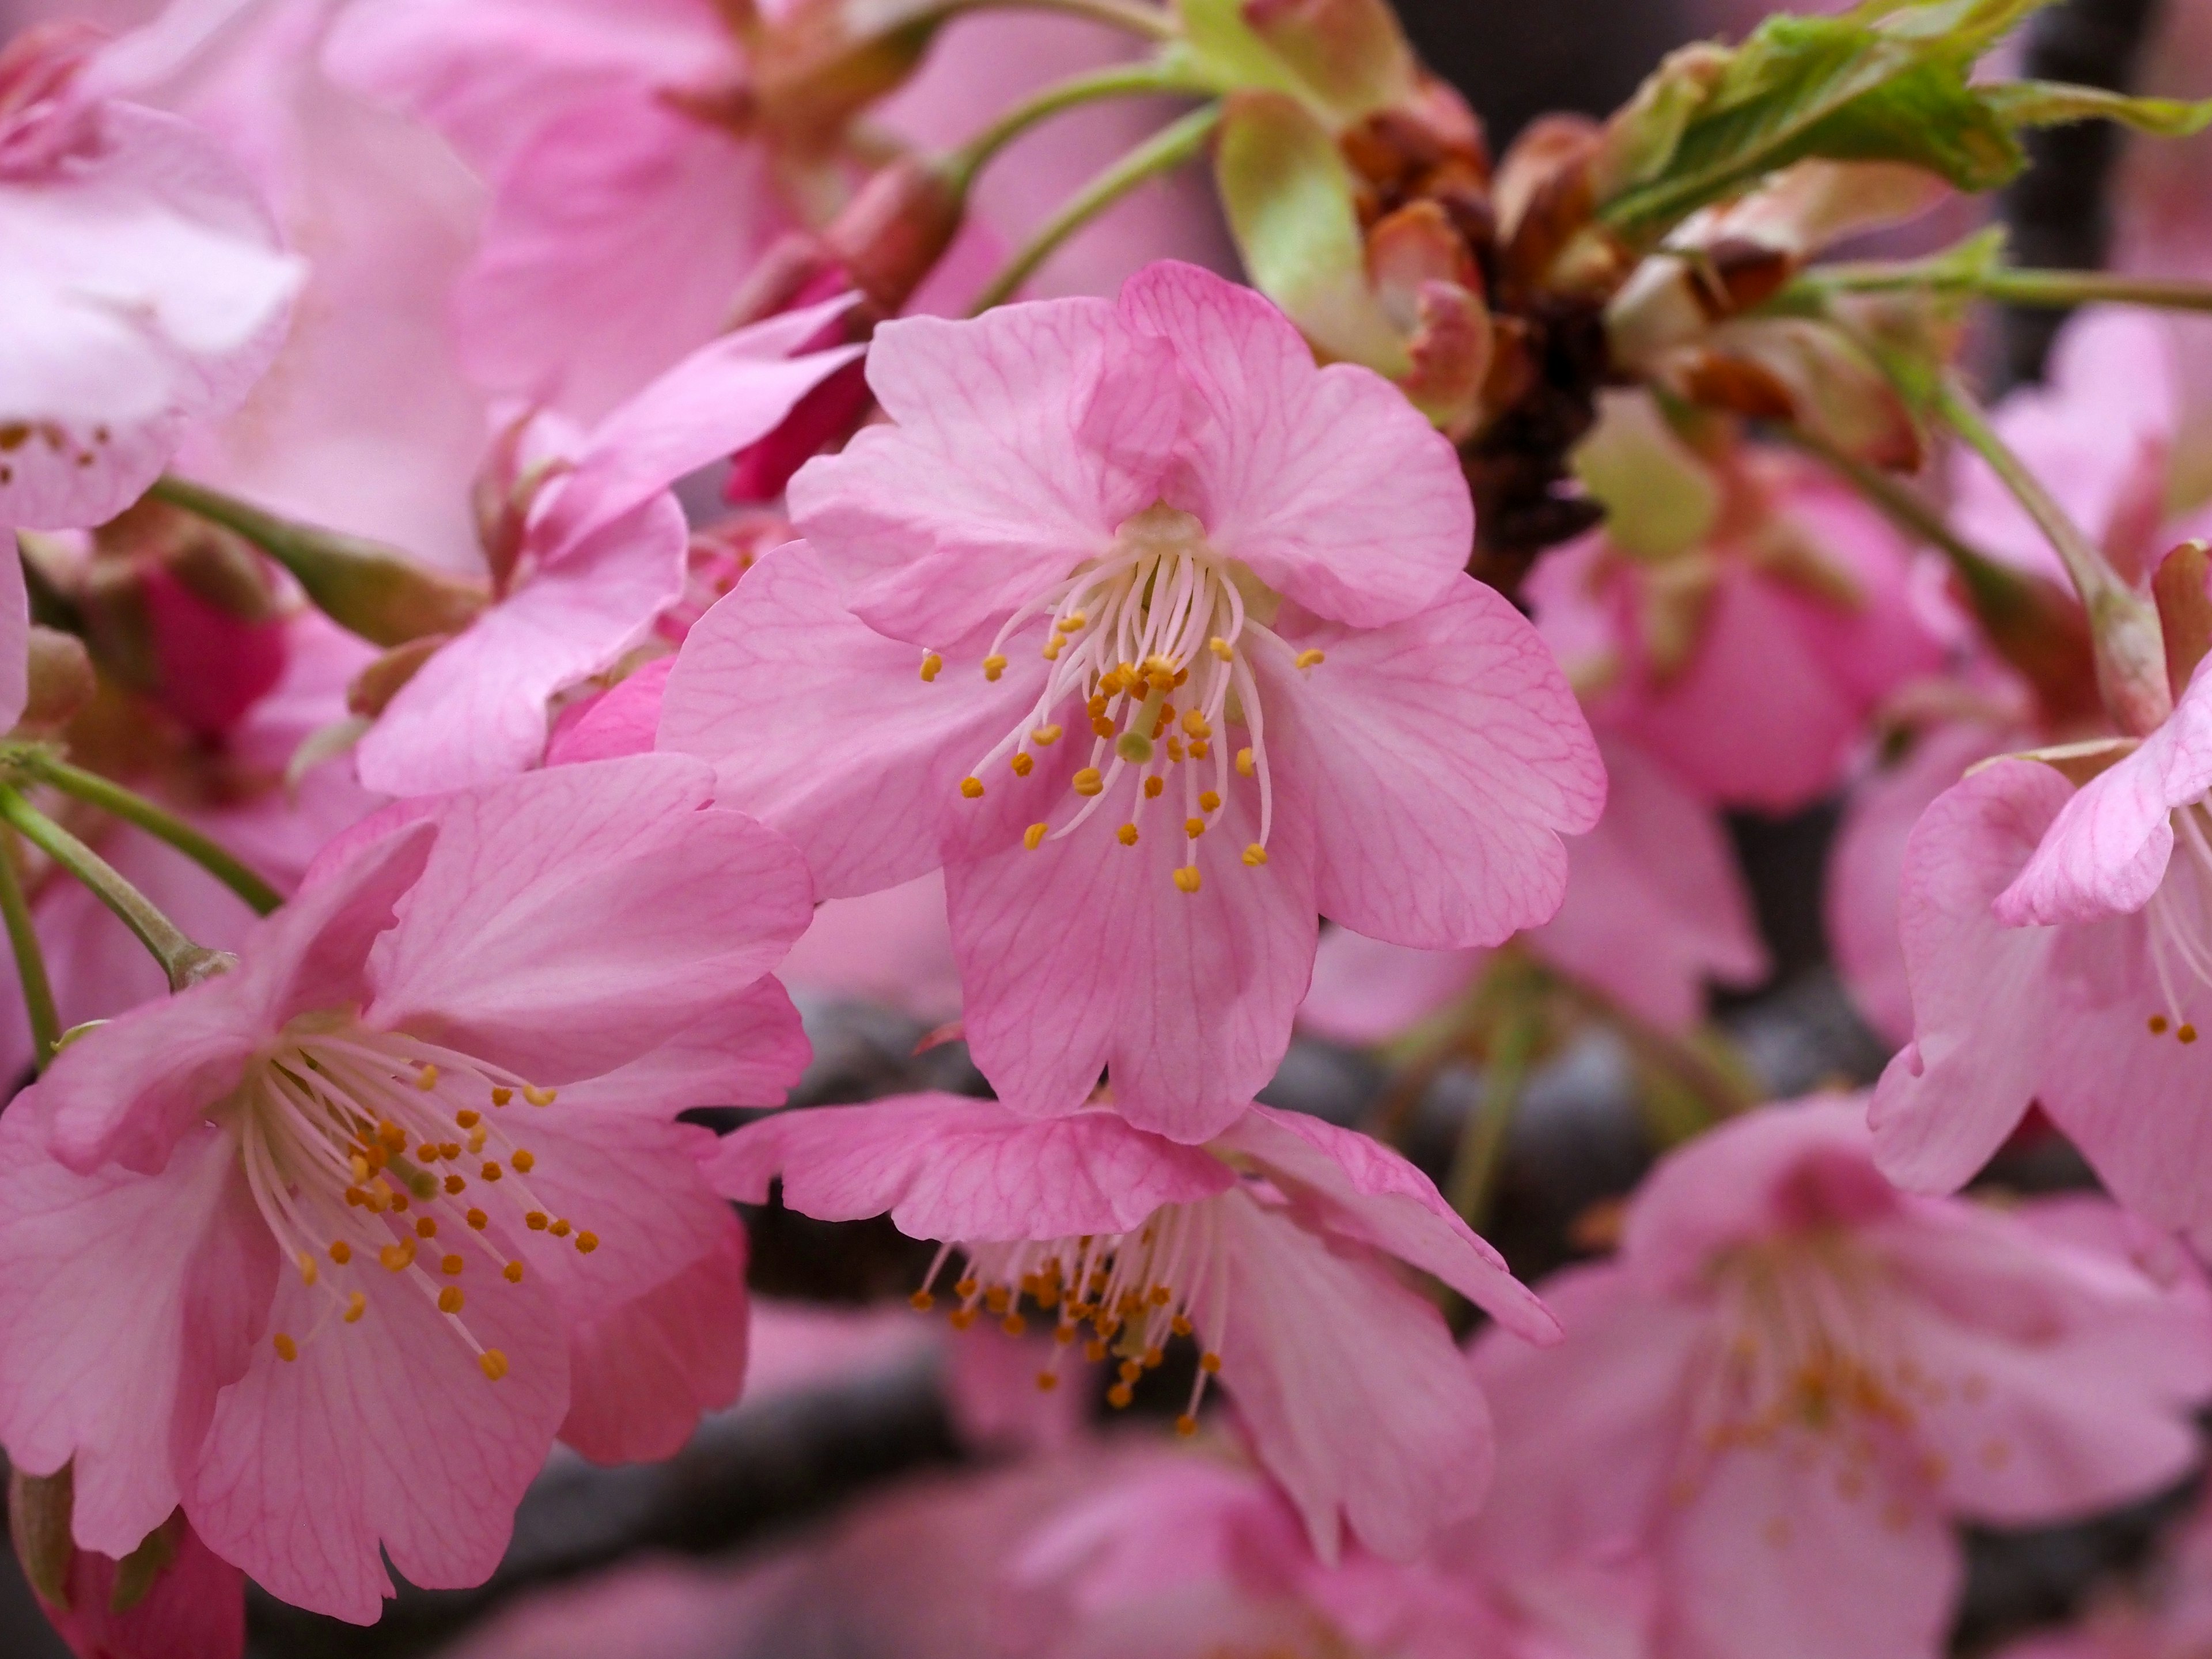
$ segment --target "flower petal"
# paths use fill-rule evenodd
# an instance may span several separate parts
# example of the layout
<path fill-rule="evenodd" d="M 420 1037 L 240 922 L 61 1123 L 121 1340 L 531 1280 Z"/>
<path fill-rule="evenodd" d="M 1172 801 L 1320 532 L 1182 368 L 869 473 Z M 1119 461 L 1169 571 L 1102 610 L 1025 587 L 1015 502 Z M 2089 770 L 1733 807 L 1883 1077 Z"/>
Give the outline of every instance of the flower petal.
<path fill-rule="evenodd" d="M 999 1103 L 928 1093 L 864 1104 L 787 1112 L 742 1127 L 724 1140 L 705 1166 L 717 1190 L 741 1202 L 764 1203 L 771 1180 L 781 1178 L 786 1205 L 817 1219 L 853 1220 L 885 1213 L 909 1237 L 942 1241 L 996 1242 L 1128 1231 L 1165 1204 L 1196 1202 L 1235 1184 L 1228 1169 L 1200 1149 L 1182 1146 L 1134 1127 L 1109 1112 L 1088 1111 L 1043 1121 L 1029 1120 Z"/>
<path fill-rule="evenodd" d="M 1605 802 L 1605 775 L 1595 743 L 1563 674 L 1536 631 L 1496 592 L 1462 576 L 1419 616 L 1387 627 L 1358 631 L 1286 611 L 1277 628 L 1291 651 L 1323 650 L 1326 659 L 1310 670 L 1295 669 L 1286 652 L 1255 652 L 1278 789 L 1301 800 L 1315 817 L 1321 909 L 1334 920 L 1376 939 L 1433 950 L 1495 944 L 1554 915 L 1565 888 L 1568 857 L 1559 838 L 1595 825 Z"/>
<path fill-rule="evenodd" d="M 1133 332 L 1167 339 L 1192 401 L 1182 447 L 1183 465 L 1167 498 L 1205 523 L 1212 545 L 1316 614 L 1363 629 L 1406 619 L 1444 596 L 1463 569 L 1473 547 L 1475 513 L 1455 448 L 1383 378 L 1352 363 L 1316 368 L 1310 349 L 1285 316 L 1261 295 L 1190 264 L 1159 260 L 1124 284 L 1118 312 Z"/>

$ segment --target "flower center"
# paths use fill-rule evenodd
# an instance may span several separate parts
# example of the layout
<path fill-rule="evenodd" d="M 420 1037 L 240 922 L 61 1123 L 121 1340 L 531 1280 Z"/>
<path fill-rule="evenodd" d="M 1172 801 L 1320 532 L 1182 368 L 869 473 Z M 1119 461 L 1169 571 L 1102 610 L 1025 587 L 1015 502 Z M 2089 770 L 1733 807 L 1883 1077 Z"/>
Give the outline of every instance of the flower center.
<path fill-rule="evenodd" d="M 984 773 L 1003 763 L 1019 778 L 1033 771 L 1037 753 L 1060 741 L 1065 730 L 1054 716 L 1072 701 L 1082 703 L 1092 740 L 1087 762 L 1071 779 L 1077 802 L 1058 821 L 1031 823 L 1024 837 L 1030 849 L 1073 833 L 1110 801 L 1134 800 L 1116 838 L 1132 848 L 1148 832 L 1176 835 L 1192 844 L 1190 855 L 1172 878 L 1186 894 L 1200 889 L 1195 846 L 1218 821 L 1236 776 L 1257 784 L 1258 836 L 1240 851 L 1244 866 L 1264 866 L 1272 825 L 1273 795 L 1260 698 L 1248 655 L 1256 641 L 1281 642 L 1252 610 L 1272 613 L 1276 596 L 1211 548 L 1196 518 L 1158 504 L 1121 525 L 1114 550 L 1048 589 L 1009 617 L 981 665 L 986 678 L 996 681 L 1008 665 L 1003 651 L 1018 629 L 1042 615 L 1050 621 L 1042 654 L 1050 667 L 1039 697 L 1024 720 L 978 761 L 959 787 L 969 800 L 985 795 Z M 925 682 L 935 679 L 943 659 L 927 652 L 920 672 Z M 1294 659 L 1301 670 L 1318 665 L 1323 653 L 1308 650 Z M 1246 741 L 1237 746 L 1222 736 L 1230 725 L 1242 726 Z M 1151 817 L 1171 820 L 1154 830 Z M 1133 790 L 1120 787 L 1134 773 Z"/>
<path fill-rule="evenodd" d="M 968 1266 L 952 1290 L 958 1301 L 949 1316 L 956 1328 L 966 1330 L 984 1310 L 996 1316 L 1006 1335 L 1019 1336 L 1027 1329 L 1024 1300 L 1053 1319 L 1054 1352 L 1036 1381 L 1043 1391 L 1057 1388 L 1063 1357 L 1082 1340 L 1085 1358 L 1096 1364 L 1118 1355 L 1118 1376 L 1107 1397 L 1117 1410 L 1131 1404 L 1136 1382 L 1164 1362 L 1168 1343 L 1204 1328 L 1205 1337 L 1189 1400 L 1176 1425 L 1180 1433 L 1194 1434 L 1206 1386 L 1222 1367 L 1218 1348 L 1225 1316 L 1226 1277 L 1211 1267 L 1218 1258 L 1218 1212 L 1211 1202 L 1163 1206 L 1133 1231 L 1037 1241 L 944 1244 L 912 1304 L 924 1312 L 935 1306 L 934 1285 L 953 1249 L 960 1249 Z M 1206 1306 L 1194 1313 L 1202 1295 Z"/>
<path fill-rule="evenodd" d="M 2179 988 L 2194 992 L 2212 989 L 2212 805 L 2202 799 L 2172 814 L 2175 843 L 2166 874 L 2144 909 L 2150 958 L 2164 1006 L 2148 1016 L 2146 1028 L 2154 1038 L 2171 1031 L 2183 1045 L 2193 1044 L 2199 1033 L 2188 1018 Z"/>
<path fill-rule="evenodd" d="M 306 1284 L 323 1294 L 325 1310 L 304 1338 L 280 1331 L 271 1339 L 280 1358 L 290 1362 L 335 1319 L 357 1324 L 376 1293 L 419 1294 L 436 1307 L 491 1381 L 507 1374 L 504 1352 L 479 1342 L 466 1318 L 469 1289 L 489 1279 L 488 1295 L 523 1282 L 524 1263 L 506 1248 L 521 1229 L 568 1240 L 583 1255 L 596 1249 L 599 1240 L 538 1200 L 527 1178 L 538 1164 L 507 1109 L 519 1099 L 527 1109 L 552 1106 L 556 1093 L 441 1045 L 363 1027 L 350 1014 L 319 1014 L 295 1018 L 249 1067 L 237 1093 L 242 1165 L 259 1212 Z"/>

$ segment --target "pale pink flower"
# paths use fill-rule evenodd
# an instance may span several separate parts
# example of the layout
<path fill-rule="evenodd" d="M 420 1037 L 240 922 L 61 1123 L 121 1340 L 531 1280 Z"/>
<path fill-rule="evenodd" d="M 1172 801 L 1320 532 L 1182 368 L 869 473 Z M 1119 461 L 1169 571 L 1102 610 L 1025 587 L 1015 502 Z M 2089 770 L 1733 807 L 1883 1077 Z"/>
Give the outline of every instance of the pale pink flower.
<path fill-rule="evenodd" d="M 1965 1183 L 2007 1137 L 2033 1101 L 2076 1144 L 2120 1201 L 2163 1225 L 2212 1224 L 2212 1144 L 2203 1133 L 2203 1052 L 2196 1048 L 2200 1024 L 2212 1031 L 2212 829 L 2208 829 L 2206 793 L 2212 786 L 2212 673 L 2197 672 L 2166 720 L 2138 744 L 2118 739 L 2083 761 L 2105 767 L 2078 788 L 2057 767 L 2028 758 L 2002 759 L 1964 779 L 1929 806 L 1906 845 L 1901 914 L 1915 1038 L 1887 1066 L 1871 1115 L 1884 1170 L 1906 1186 L 1942 1191 Z"/>
<path fill-rule="evenodd" d="M 842 298 L 730 334 L 693 353 L 582 436 L 548 416 L 524 431 L 512 476 L 496 479 L 520 517 L 514 545 L 489 547 L 494 603 L 466 629 L 434 653 L 395 696 L 356 750 L 362 784 L 381 793 L 405 796 L 476 785 L 537 764 L 547 743 L 547 700 L 558 691 L 606 668 L 650 634 L 659 612 L 684 595 L 689 535 L 682 508 L 667 488 L 678 478 L 723 459 L 774 428 L 807 391 L 859 354 L 857 346 L 805 352 L 800 349 L 850 301 Z"/>
<path fill-rule="evenodd" d="M 667 1455 L 704 1409 L 734 1398 L 743 1370 L 744 1237 L 696 1169 L 703 1132 L 672 1121 L 685 1106 L 775 1098 L 805 1054 L 789 1000 L 766 975 L 805 922 L 810 889 L 796 854 L 747 818 L 707 806 L 710 775 L 678 757 L 646 757 L 547 771 L 486 790 L 411 805 L 338 842 L 295 900 L 243 940 L 238 967 L 80 1038 L 0 1121 L 0 1437 L 17 1468 L 44 1474 L 73 1460 L 76 1541 L 119 1558 L 179 1505 L 209 1546 L 288 1601 L 357 1620 L 373 1620 L 390 1588 L 379 1554 L 426 1588 L 478 1583 L 498 1562 L 517 1501 L 556 1434 L 597 1459 Z"/>
<path fill-rule="evenodd" d="M 2054 347 L 2045 382 L 2014 390 L 1991 413 L 1996 430 L 2128 581 L 2147 579 L 2160 556 L 2179 542 L 2212 530 L 2212 513 L 2174 514 L 2176 442 L 2181 422 L 2183 397 L 2174 324 L 2144 310 L 2100 306 L 2085 309 L 2065 325 Z M 1963 536 L 1978 547 L 2065 586 L 2067 579 L 2047 539 L 1984 462 L 1962 447 L 1954 466 L 1952 520 Z"/>
<path fill-rule="evenodd" d="M 1710 807 L 1684 789 L 1661 764 L 1618 738 L 1601 738 L 1599 744 L 1609 781 L 1605 812 L 1595 830 L 1570 843 L 1567 892 L 1555 916 L 1520 936 L 1533 956 L 1637 1018 L 1667 1030 L 1686 1030 L 1703 1017 L 1708 981 L 1736 988 L 1758 983 L 1768 973 L 1768 962 L 1724 827 Z M 1492 957 L 1487 951 L 1423 951 L 1383 944 L 1339 927 L 1322 937 L 1299 1023 L 1316 1034 L 1341 1042 L 1368 1044 L 1399 1035 L 1468 992 Z"/>
<path fill-rule="evenodd" d="M 1568 1271 L 1547 1284 L 1568 1339 L 1542 1355 L 1484 1334 L 1472 1359 L 1499 1413 L 1497 1496 L 1475 1528 L 1490 1563 L 1510 1583 L 1513 1565 L 1641 1559 L 1657 1574 L 1651 1650 L 1656 1659 L 1933 1658 L 1942 1651 L 1962 1566 L 1954 1521 L 2014 1526 L 2053 1523 L 2149 1493 L 2185 1474 L 2198 1452 L 2190 1413 L 2212 1394 L 2212 1302 L 2194 1271 L 2103 1202 L 2075 1199 L 2002 1210 L 1898 1194 L 1875 1170 L 1858 1099 L 1838 1098 L 1764 1109 L 1708 1133 L 1665 1160 L 1630 1205 L 1619 1260 Z"/>
<path fill-rule="evenodd" d="M 1603 771 L 1571 690 L 1532 629 L 1500 596 L 1463 574 L 1473 514 L 1455 454 L 1384 380 L 1349 364 L 1319 369 L 1296 330 L 1259 295 L 1190 267 L 1160 263 L 1130 281 L 1118 303 L 1075 299 L 1006 307 L 966 324 L 908 319 L 882 329 L 870 354 L 871 384 L 891 418 L 794 478 L 790 500 L 805 542 L 771 552 L 690 635 L 667 687 L 659 742 L 716 761 L 722 797 L 796 838 L 829 898 L 872 892 L 944 866 L 970 1049 L 1002 1097 L 1036 1114 L 1075 1110 L 1109 1068 L 1117 1109 L 1141 1126 L 1201 1141 L 1231 1124 L 1277 1065 L 1311 968 L 1317 910 L 1369 936 L 1429 949 L 1491 945 L 1552 915 L 1565 884 L 1562 835 L 1589 829 L 1603 805 Z"/>
<path fill-rule="evenodd" d="M 1182 1426 L 1190 1432 L 1206 1382 L 1218 1374 L 1262 1462 L 1289 1492 L 1319 1553 L 1334 1560 L 1345 1527 L 1372 1550 L 1402 1559 L 1480 1504 L 1492 1456 L 1488 1415 L 1480 1392 L 1459 1367 L 1439 1314 L 1383 1266 L 1389 1255 L 1429 1272 L 1489 1311 L 1519 1338 L 1546 1342 L 1557 1333 L 1547 1311 L 1410 1164 L 1370 1139 L 1304 1116 L 1255 1106 L 1204 1148 L 1167 1140 L 1101 1109 L 1039 1123 L 994 1102 L 927 1094 L 868 1104 L 786 1113 L 744 1127 L 725 1141 L 707 1166 L 720 1191 L 742 1201 L 763 1202 L 775 1177 L 789 1207 L 828 1220 L 886 1214 L 908 1236 L 941 1242 L 939 1270 L 956 1249 L 966 1261 L 954 1289 L 962 1326 L 986 1310 L 1018 1335 L 1024 1296 L 1054 1321 L 1053 1379 L 1088 1322 L 1087 1357 L 1121 1363 L 1111 1401 L 1121 1406 L 1174 1338 L 1193 1336 L 1203 1355 Z"/>
<path fill-rule="evenodd" d="M 849 195 L 858 175 L 835 108 L 762 109 L 731 14 L 710 0 L 385 0 L 353 7 L 332 40 L 328 58 L 337 77 L 404 108 L 442 133 L 491 189 L 482 249 L 454 294 L 454 314 L 465 362 L 488 389 L 545 401 L 579 418 L 593 418 L 726 326 L 743 281 L 781 233 L 819 222 Z M 1054 78 L 1126 56 L 1130 46 L 1115 33 L 1070 19 L 991 16 L 955 20 L 913 85 L 869 111 L 869 123 L 896 137 L 940 145 L 968 137 L 1000 105 Z M 983 179 L 975 222 L 946 255 L 939 280 L 914 297 L 916 310 L 961 309 L 998 258 L 1096 170 L 1158 125 L 1156 110 L 1127 105 L 1079 112 L 1010 151 Z M 1131 248 L 1218 257 L 1219 233 L 1204 204 L 1164 204 L 1157 190 L 1118 210 L 1055 262 L 1061 282 L 1114 281 L 1133 267 Z M 762 8 L 771 29 L 797 8 Z"/>
<path fill-rule="evenodd" d="M 57 529 L 99 524 L 125 508 L 152 482 L 192 427 L 233 410 L 276 354 L 301 274 L 251 184 L 215 143 L 187 122 L 128 100 L 172 76 L 236 6 L 234 0 L 183 0 L 148 27 L 103 46 L 95 33 L 65 24 L 26 33 L 0 52 L 0 313 L 9 319 L 0 349 L 0 526 Z"/>
<path fill-rule="evenodd" d="M 1526 588 L 1540 628 L 1584 693 L 1594 724 L 1631 738 L 1713 803 L 1778 813 L 1797 810 L 1841 783 L 1880 702 L 1899 685 L 1940 665 L 1942 647 L 1916 601 L 1911 548 L 1873 508 L 1809 461 L 1747 449 L 1714 474 L 1723 495 L 1714 531 L 1702 544 L 1659 560 L 1617 547 L 1602 529 L 1540 562 Z"/>
<path fill-rule="evenodd" d="M 64 1601 L 58 1605 L 39 1596 L 40 1607 L 78 1659 L 240 1659 L 246 1644 L 245 1575 L 210 1550 L 180 1514 L 175 1514 L 161 1528 L 167 1559 L 143 1589 L 119 1582 L 118 1560 L 89 1550 L 74 1550 L 63 1585 Z"/>

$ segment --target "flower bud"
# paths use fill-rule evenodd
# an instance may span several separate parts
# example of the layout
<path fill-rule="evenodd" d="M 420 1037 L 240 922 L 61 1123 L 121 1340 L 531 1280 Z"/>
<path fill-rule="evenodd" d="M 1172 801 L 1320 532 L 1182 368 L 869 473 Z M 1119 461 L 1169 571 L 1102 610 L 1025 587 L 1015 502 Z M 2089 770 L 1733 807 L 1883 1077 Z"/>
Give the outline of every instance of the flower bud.
<path fill-rule="evenodd" d="M 91 699 L 97 690 L 96 676 L 84 643 L 75 635 L 35 624 L 30 629 L 28 641 L 28 698 L 20 723 L 22 727 L 51 732 L 66 725 Z"/>
<path fill-rule="evenodd" d="M 237 1659 L 245 1644 L 244 1575 L 210 1551 L 178 1510 L 122 1561 L 76 1547 L 71 1535 L 73 1485 L 69 1465 L 50 1478 L 10 1474 L 9 1492 L 9 1529 L 27 1578 L 49 1620 L 78 1659 Z"/>

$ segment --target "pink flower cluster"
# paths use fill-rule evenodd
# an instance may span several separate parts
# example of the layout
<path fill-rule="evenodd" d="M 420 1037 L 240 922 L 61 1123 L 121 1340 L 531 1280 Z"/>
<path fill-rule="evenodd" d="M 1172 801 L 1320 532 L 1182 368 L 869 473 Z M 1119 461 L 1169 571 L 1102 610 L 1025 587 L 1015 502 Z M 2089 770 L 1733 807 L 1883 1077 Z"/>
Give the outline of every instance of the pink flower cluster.
<path fill-rule="evenodd" d="M 1978 416 L 1929 301 L 1920 407 L 1882 405 L 1892 448 L 1941 416 L 1960 441 L 1917 483 L 1882 477 L 1808 414 L 1875 370 L 1808 356 L 1789 386 L 1698 339 L 1652 370 L 1630 349 L 1638 267 L 1702 270 L 1698 329 L 1796 327 L 1834 296 L 1755 241 L 1764 185 L 1641 243 L 1601 193 L 1652 187 L 1644 122 L 1747 93 L 1692 52 L 1603 131 L 1540 125 L 1492 169 L 1476 122 L 1415 60 L 1382 0 L 1066 0 L 1060 18 L 781 0 L 174 0 L 125 32 L 46 20 L 0 45 L 0 1423 L 16 1554 L 52 1625 L 80 1656 L 236 1659 L 247 1583 L 311 1613 L 373 1624 L 393 1595 L 490 1581 L 548 1459 L 661 1461 L 748 1398 L 930 1355 L 955 1423 L 997 1466 L 878 1496 L 734 1567 L 648 1565 L 524 1599 L 464 1638 L 459 1654 L 1402 1659 L 1936 1659 L 1961 1606 L 1965 1528 L 2061 1526 L 2176 1489 L 2199 1470 L 2212 1383 L 2212 1060 L 2211 550 L 2180 344 L 2161 323 L 2101 307 L 2071 324 L 2047 380 Z M 1810 1098 L 1716 1011 L 1794 968 L 1737 842 L 1838 809 L 1820 903 L 1844 993 L 1892 1057 Z M 910 1301 L 961 1333 L 754 1301 L 747 1217 L 887 1224 L 917 1252 Z M 1524 1131 L 1548 1132 L 1542 1083 L 1621 1073 L 1643 1177 L 1559 1222 L 1580 1261 L 1529 1284 Z M 856 998 L 973 1062 L 965 1092 L 825 1086 L 809 1037 Z M 2204 1626 L 2200 1519 L 2152 1595 L 2038 1652 L 2179 1652 Z M 1385 1080 L 1358 1117 L 1274 1104 L 1293 1042 L 1361 1048 Z M 1231 279 L 1210 208 L 1162 175 L 1208 143 L 1249 281 Z M 1856 154 L 1774 166 L 1847 202 L 1904 199 Z M 2087 1165 L 2069 1192 L 2023 1198 L 2008 1153 L 2064 1139 Z M 1554 480 L 1540 547 L 1492 503 L 1521 474 Z M 1908 292 L 1915 266 L 1836 276 Z"/>

